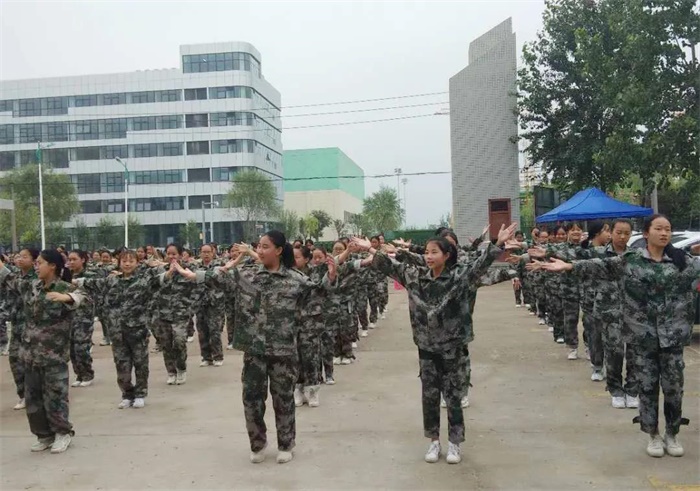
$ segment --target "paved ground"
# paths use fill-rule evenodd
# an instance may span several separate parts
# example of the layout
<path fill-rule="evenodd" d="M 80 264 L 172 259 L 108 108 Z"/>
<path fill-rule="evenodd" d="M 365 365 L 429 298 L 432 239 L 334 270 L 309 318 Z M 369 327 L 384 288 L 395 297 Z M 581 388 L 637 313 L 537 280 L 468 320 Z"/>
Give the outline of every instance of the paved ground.
<path fill-rule="evenodd" d="M 263 465 L 250 464 L 240 396 L 241 354 L 227 351 L 224 368 L 199 368 L 195 344 L 191 344 L 189 379 L 185 386 L 167 387 L 161 356 L 151 355 L 151 389 L 145 410 L 118 410 L 119 395 L 109 348 L 95 347 L 97 383 L 91 388 L 71 389 L 71 415 L 77 434 L 69 451 L 63 455 L 30 454 L 31 438 L 24 413 L 11 410 L 16 398 L 6 356 L 0 362 L 0 489 L 379 489 L 700 489 L 699 439 L 700 352 L 697 341 L 686 352 L 685 413 L 692 421 L 682 434 L 686 457 L 654 459 L 645 456 L 646 437 L 631 422 L 633 410 L 613 410 L 601 384 L 590 382 L 587 361 L 567 362 L 565 349 L 551 342 L 551 336 L 523 311 L 514 309 L 509 284 L 480 290 L 476 316 L 476 340 L 471 346 L 474 367 L 472 407 L 466 410 L 467 436 L 462 465 L 426 464 L 422 460 L 428 441 L 422 437 L 417 353 L 411 339 L 404 293 L 391 294 L 390 316 L 361 344 L 358 363 L 337 369 L 338 385 L 322 388 L 320 409 L 302 408 L 298 414 L 298 434 L 295 461 L 284 466 L 275 464 L 273 450 Z M 268 421 L 274 427 L 270 406 Z"/>

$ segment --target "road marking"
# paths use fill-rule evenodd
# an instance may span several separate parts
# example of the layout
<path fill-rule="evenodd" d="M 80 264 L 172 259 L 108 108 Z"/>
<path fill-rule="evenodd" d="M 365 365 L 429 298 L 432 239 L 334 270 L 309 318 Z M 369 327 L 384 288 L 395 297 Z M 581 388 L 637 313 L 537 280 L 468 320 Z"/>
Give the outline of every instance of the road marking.
<path fill-rule="evenodd" d="M 654 476 L 648 476 L 648 480 L 652 487 L 657 490 L 674 491 L 700 491 L 700 485 L 694 484 L 680 484 L 668 483 Z"/>

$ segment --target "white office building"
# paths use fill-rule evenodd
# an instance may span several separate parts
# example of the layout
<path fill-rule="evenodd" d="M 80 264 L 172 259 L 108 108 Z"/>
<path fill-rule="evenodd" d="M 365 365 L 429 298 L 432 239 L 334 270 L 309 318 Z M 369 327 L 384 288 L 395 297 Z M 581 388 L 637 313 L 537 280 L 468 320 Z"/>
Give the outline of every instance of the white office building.
<path fill-rule="evenodd" d="M 92 227 L 103 217 L 110 216 L 118 223 L 123 223 L 124 203 L 124 168 L 115 159 L 120 158 L 129 169 L 129 210 L 145 228 L 145 242 L 161 245 L 178 238 L 180 227 L 189 220 L 202 221 L 202 209 L 204 204 L 209 239 L 212 224 L 214 240 L 223 244 L 241 238 L 242 229 L 238 212 L 223 207 L 223 197 L 230 188 L 233 176 L 242 169 L 255 168 L 271 177 L 278 191 L 278 200 L 283 202 L 280 94 L 262 75 L 260 53 L 250 44 L 241 42 L 180 46 L 180 67 L 110 74 L 7 81 L 0 82 L 0 172 L 34 161 L 38 142 L 50 147 L 43 151 L 42 160 L 56 171 L 68 173 L 76 186 L 82 212 L 65 226 L 70 229 L 77 219 Z"/>

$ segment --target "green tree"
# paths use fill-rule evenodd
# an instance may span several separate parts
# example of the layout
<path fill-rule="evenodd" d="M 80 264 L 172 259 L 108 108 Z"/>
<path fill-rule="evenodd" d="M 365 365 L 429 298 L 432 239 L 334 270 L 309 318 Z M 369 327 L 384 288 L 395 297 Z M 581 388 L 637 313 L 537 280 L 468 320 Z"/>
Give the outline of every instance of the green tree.
<path fill-rule="evenodd" d="M 113 218 L 106 216 L 99 220 L 95 228 L 95 238 L 97 247 L 104 247 L 113 249 L 120 246 L 120 242 L 123 242 L 123 235 L 120 235 L 120 230 Z"/>
<path fill-rule="evenodd" d="M 313 237 L 316 238 L 320 235 L 319 232 L 319 221 L 315 216 L 311 214 L 303 218 L 305 235 L 304 238 L 308 239 Z"/>
<path fill-rule="evenodd" d="M 396 190 L 388 187 L 382 186 L 379 191 L 374 193 L 364 200 L 363 207 L 363 213 L 368 223 L 365 225 L 370 225 L 368 232 L 384 232 L 399 229 L 404 217 L 404 211 L 401 206 Z"/>
<path fill-rule="evenodd" d="M 299 217 L 297 213 L 293 211 L 288 210 L 284 210 L 279 217 L 281 230 L 284 233 L 288 240 L 292 240 L 298 234 L 299 230 Z"/>
<path fill-rule="evenodd" d="M 316 218 L 318 222 L 318 230 L 314 238 L 317 241 L 322 234 L 325 229 L 332 225 L 333 221 L 332 217 L 326 212 L 322 210 L 313 210 L 310 214 Z"/>
<path fill-rule="evenodd" d="M 129 248 L 135 249 L 143 244 L 145 235 L 145 229 L 137 217 L 131 214 L 128 216 L 129 234 Z M 121 237 L 121 241 L 123 244 L 124 230 L 124 222 L 123 218 L 118 227 L 119 231 L 119 236 Z"/>
<path fill-rule="evenodd" d="M 344 220 L 339 219 L 335 219 L 334 221 L 333 219 L 333 226 L 336 232 L 338 238 L 344 236 L 346 232 L 347 224 Z"/>
<path fill-rule="evenodd" d="M 7 199 L 12 199 L 14 190 L 14 197 L 16 212 L 17 231 L 20 242 L 26 245 L 40 245 L 41 236 L 40 231 L 39 208 L 39 173 L 37 165 L 26 165 L 9 172 L 0 179 L 0 197 Z M 68 175 L 55 173 L 51 169 L 44 166 L 42 170 L 45 228 L 47 235 L 47 245 L 59 245 L 52 244 L 52 240 L 65 240 L 65 235 L 61 229 L 63 223 L 69 221 L 80 209 L 75 188 Z M 0 241 L 9 243 L 11 239 L 10 213 L 2 213 L 0 217 Z"/>
<path fill-rule="evenodd" d="M 353 214 L 348 223 L 351 231 L 355 235 L 371 235 L 376 230 L 369 219 L 366 214 L 363 213 Z"/>
<path fill-rule="evenodd" d="M 95 247 L 92 241 L 92 231 L 87 225 L 85 221 L 81 219 L 76 219 L 72 230 L 73 234 L 73 244 L 79 248 L 83 250 L 88 250 Z"/>
<path fill-rule="evenodd" d="M 186 245 L 188 247 L 193 247 L 201 241 L 201 225 L 195 220 L 189 220 L 184 224 L 180 225 L 179 230 L 178 237 L 179 241 Z"/>
<path fill-rule="evenodd" d="M 247 170 L 236 173 L 232 186 L 224 199 L 224 204 L 230 208 L 237 209 L 243 222 L 244 240 L 252 240 L 256 234 L 256 226 L 259 221 L 266 221 L 280 215 L 280 207 L 277 200 L 277 195 L 275 187 L 271 180 L 264 174 L 257 170 Z"/>

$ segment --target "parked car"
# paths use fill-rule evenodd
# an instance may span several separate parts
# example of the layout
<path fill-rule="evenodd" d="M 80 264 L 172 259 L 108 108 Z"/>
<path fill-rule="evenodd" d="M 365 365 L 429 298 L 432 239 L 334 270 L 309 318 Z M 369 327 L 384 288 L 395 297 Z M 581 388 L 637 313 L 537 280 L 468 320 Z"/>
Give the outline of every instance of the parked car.
<path fill-rule="evenodd" d="M 680 248 L 690 245 L 696 244 L 698 242 L 691 242 L 686 244 L 687 241 L 697 240 L 700 239 L 700 232 L 694 231 L 677 231 L 672 234 L 671 244 Z M 642 248 L 646 247 L 646 241 L 641 233 L 634 233 L 631 237 L 628 243 L 629 248 Z M 679 244 L 683 243 L 683 245 Z"/>

